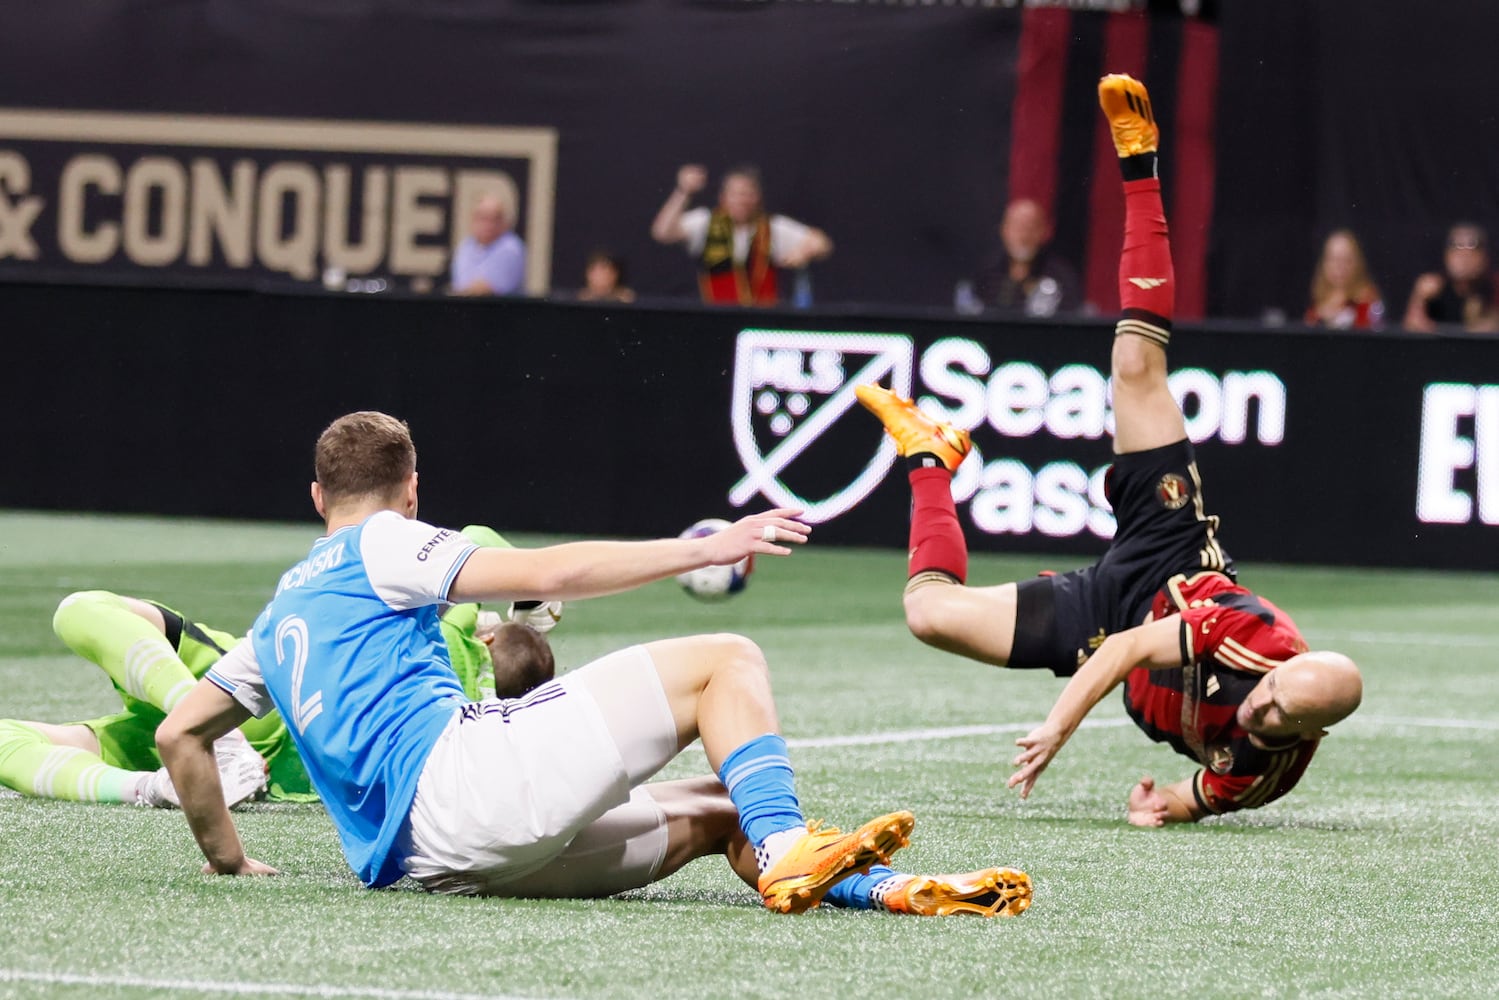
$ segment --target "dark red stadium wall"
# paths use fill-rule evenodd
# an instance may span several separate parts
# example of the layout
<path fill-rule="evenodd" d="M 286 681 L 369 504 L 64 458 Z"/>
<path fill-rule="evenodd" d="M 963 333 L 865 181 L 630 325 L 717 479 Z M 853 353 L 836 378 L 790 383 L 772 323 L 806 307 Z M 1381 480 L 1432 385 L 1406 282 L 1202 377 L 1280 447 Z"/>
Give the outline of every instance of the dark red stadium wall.
<path fill-rule="evenodd" d="M 9 353 L 0 384 L 0 507 L 311 520 L 306 491 L 314 436 L 334 416 L 353 409 L 384 408 L 411 421 L 421 452 L 424 516 L 439 522 L 489 521 L 509 529 L 624 535 L 666 535 L 703 516 L 732 514 L 735 486 L 748 508 L 766 505 L 765 483 L 834 509 L 817 533 L 823 543 L 903 546 L 910 498 L 900 469 L 876 470 L 867 496 L 852 488 L 884 440 L 879 425 L 851 403 L 850 381 L 872 360 L 891 363 L 918 397 L 970 413 L 978 455 L 966 463 L 960 518 L 974 549 L 1090 557 L 1106 544 L 1094 529 L 1104 506 L 1085 487 L 1111 459 L 1101 423 L 1110 323 L 1008 325 L 883 315 L 600 308 L 543 303 L 0 284 Z M 1499 521 L 1499 339 L 1277 332 L 1222 327 L 1182 329 L 1172 348 L 1205 476 L 1207 509 L 1224 517 L 1223 543 L 1241 560 L 1492 569 Z M 1421 495 L 1433 517 L 1416 514 Z"/>
<path fill-rule="evenodd" d="M 1057 221 L 1057 241 L 1080 266 L 1087 300 L 1102 315 L 1118 311 L 1117 264 L 1123 229 L 1123 206 L 1114 151 L 1106 124 L 1096 112 L 1096 81 L 1107 72 L 1129 73 L 1150 83 L 1157 113 L 1167 136 L 1162 165 L 1173 232 L 1178 318 L 1191 320 L 1205 315 L 1207 254 L 1211 236 L 1215 169 L 1214 131 L 1218 80 L 1218 29 L 1212 21 L 1138 12 L 1080 16 L 1067 9 L 1031 8 L 1023 14 L 1012 121 L 1009 197 L 1036 199 Z M 1082 215 L 1063 201 L 1087 206 Z"/>

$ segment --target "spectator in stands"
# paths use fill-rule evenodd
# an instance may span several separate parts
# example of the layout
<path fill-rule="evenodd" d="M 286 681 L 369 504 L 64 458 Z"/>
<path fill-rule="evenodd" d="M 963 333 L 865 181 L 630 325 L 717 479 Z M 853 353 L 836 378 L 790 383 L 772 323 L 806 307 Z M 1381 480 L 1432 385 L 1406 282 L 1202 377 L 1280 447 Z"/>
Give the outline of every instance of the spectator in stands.
<path fill-rule="evenodd" d="M 521 292 L 524 281 L 526 248 L 523 241 L 512 230 L 513 222 L 503 201 L 497 195 L 485 195 L 476 205 L 471 216 L 470 233 L 458 246 L 452 259 L 450 280 L 452 294 L 471 296 L 506 295 Z"/>
<path fill-rule="evenodd" d="M 732 169 L 723 177 L 717 208 L 687 208 L 694 195 L 707 185 L 707 171 L 700 165 L 685 165 L 679 169 L 675 188 L 663 204 L 651 227 L 652 238 L 663 244 L 686 243 L 687 253 L 697 261 L 700 288 L 704 302 L 734 305 L 773 305 L 786 289 L 785 271 L 801 269 L 828 256 L 834 247 L 829 237 L 821 230 L 784 216 L 768 214 L 764 209 L 759 171 L 746 165 Z"/>
<path fill-rule="evenodd" d="M 1050 316 L 1075 310 L 1081 305 L 1081 287 L 1076 270 L 1049 247 L 1053 227 L 1044 209 L 1034 199 L 1013 199 L 1007 206 L 999 228 L 1000 246 L 981 265 L 975 280 L 976 293 L 986 308 L 1034 316 Z"/>
<path fill-rule="evenodd" d="M 635 292 L 626 285 L 626 268 L 623 259 L 604 249 L 597 249 L 588 255 L 585 265 L 585 284 L 576 297 L 581 301 L 630 303 L 635 300 Z"/>
<path fill-rule="evenodd" d="M 1383 325 L 1384 307 L 1379 289 L 1369 275 L 1365 256 L 1355 235 L 1349 229 L 1338 229 L 1327 235 L 1310 287 L 1310 303 L 1303 320 L 1308 324 L 1338 329 L 1365 329 L 1378 328 Z"/>
<path fill-rule="evenodd" d="M 1469 332 L 1499 332 L 1499 309 L 1496 305 L 1494 276 L 1490 264 L 1487 233 L 1480 225 L 1460 221 L 1449 230 L 1444 255 L 1444 273 L 1424 273 L 1415 282 L 1404 320 L 1405 329 L 1418 332 L 1434 332 L 1440 327 L 1458 327 Z"/>

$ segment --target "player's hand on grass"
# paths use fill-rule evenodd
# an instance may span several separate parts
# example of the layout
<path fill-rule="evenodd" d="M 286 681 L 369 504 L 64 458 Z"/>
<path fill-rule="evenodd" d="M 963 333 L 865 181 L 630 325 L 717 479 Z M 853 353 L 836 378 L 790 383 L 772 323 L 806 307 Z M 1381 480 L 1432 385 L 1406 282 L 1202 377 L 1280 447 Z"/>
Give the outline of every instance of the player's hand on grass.
<path fill-rule="evenodd" d="M 735 563 L 751 554 L 789 555 L 791 551 L 786 544 L 804 544 L 811 530 L 810 526 L 794 519 L 802 513 L 799 508 L 779 508 L 749 516 L 733 523 L 728 528 L 702 538 L 712 565 L 727 565 Z"/>
<path fill-rule="evenodd" d="M 1127 817 L 1130 824 L 1145 827 L 1159 827 L 1165 825 L 1168 815 L 1168 802 L 1160 792 L 1156 791 L 1153 779 L 1149 776 L 1144 776 L 1132 789 L 1128 797 Z"/>
<path fill-rule="evenodd" d="M 227 870 L 221 870 L 211 862 L 204 863 L 203 874 L 216 874 L 246 876 L 268 876 L 280 874 L 278 870 L 247 856 L 245 856 L 237 867 Z"/>
<path fill-rule="evenodd" d="M 1007 787 L 1014 788 L 1018 785 L 1020 797 L 1027 799 L 1037 779 L 1066 741 L 1061 730 L 1048 724 L 1044 724 L 1027 735 L 1016 740 L 1016 745 L 1023 749 L 1011 762 L 1017 769 L 1007 781 Z"/>

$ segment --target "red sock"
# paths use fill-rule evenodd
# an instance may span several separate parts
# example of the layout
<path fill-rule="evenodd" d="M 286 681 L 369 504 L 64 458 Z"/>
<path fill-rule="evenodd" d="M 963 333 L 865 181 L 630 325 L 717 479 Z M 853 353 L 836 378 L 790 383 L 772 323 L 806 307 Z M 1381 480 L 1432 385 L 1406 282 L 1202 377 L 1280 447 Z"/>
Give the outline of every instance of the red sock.
<path fill-rule="evenodd" d="M 910 545 L 908 576 L 934 570 L 951 575 L 961 583 L 966 582 L 968 558 L 966 544 L 951 493 L 952 473 L 942 466 L 910 470 L 909 475 L 913 501 L 909 541 Z"/>
<path fill-rule="evenodd" d="M 1121 307 L 1124 316 L 1155 322 L 1169 330 L 1174 313 L 1174 275 L 1167 226 L 1158 178 L 1124 181 L 1126 215 L 1124 243 L 1119 266 L 1119 283 Z"/>

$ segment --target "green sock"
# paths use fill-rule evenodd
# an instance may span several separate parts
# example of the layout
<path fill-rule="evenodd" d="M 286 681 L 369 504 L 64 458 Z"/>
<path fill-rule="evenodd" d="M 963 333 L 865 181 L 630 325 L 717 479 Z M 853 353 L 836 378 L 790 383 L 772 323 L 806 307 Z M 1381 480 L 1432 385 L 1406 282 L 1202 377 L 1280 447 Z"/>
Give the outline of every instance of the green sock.
<path fill-rule="evenodd" d="M 105 590 L 73 593 L 59 605 L 53 621 L 54 632 L 73 651 L 101 667 L 123 692 L 168 713 L 197 682 L 163 634 L 150 623 L 132 611 L 122 598 Z"/>
<path fill-rule="evenodd" d="M 135 802 L 137 785 L 147 775 L 110 766 L 98 756 L 80 748 L 55 745 L 38 731 L 20 722 L 0 719 L 0 783 L 26 795 L 71 801 L 112 803 Z"/>

